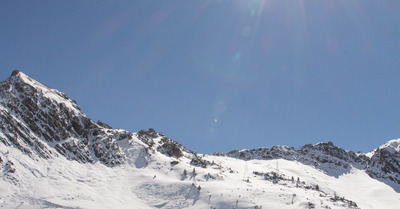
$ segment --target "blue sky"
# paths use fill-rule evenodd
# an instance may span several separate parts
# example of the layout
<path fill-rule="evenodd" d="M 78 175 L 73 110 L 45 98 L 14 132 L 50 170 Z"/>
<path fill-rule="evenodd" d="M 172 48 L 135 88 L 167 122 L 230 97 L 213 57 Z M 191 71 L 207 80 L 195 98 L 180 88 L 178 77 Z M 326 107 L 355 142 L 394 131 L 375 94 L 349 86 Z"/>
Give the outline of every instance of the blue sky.
<path fill-rule="evenodd" d="M 23 1 L 0 1 L 0 80 L 7 79 L 13 70 L 18 69 L 47 85 L 67 93 L 71 99 L 75 99 L 87 115 L 95 121 L 100 120 L 113 126 L 135 132 L 142 129 L 153 128 L 176 140 L 188 148 L 201 153 L 223 152 L 235 149 L 269 147 L 276 145 L 288 145 L 296 148 L 305 144 L 329 140 L 346 149 L 367 152 L 394 138 L 400 138 L 400 86 L 400 2 L 396 0 L 318 0 L 240 0 L 102 1 Z"/>

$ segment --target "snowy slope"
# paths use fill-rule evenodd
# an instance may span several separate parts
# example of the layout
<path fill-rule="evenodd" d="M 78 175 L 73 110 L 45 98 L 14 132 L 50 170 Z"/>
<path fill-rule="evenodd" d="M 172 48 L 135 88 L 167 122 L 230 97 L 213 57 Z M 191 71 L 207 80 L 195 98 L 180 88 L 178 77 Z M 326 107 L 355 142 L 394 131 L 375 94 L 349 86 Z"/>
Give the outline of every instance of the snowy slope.
<path fill-rule="evenodd" d="M 327 175 L 311 166 L 294 161 L 282 160 L 254 160 L 246 161 L 229 157 L 211 156 L 205 155 L 205 159 L 214 161 L 215 165 L 205 168 L 190 166 L 188 158 L 182 158 L 176 166 L 171 165 L 171 158 L 159 153 L 154 154 L 150 163 L 145 168 L 138 168 L 133 164 L 128 163 L 114 167 L 109 167 L 101 163 L 85 164 L 59 157 L 52 159 L 42 159 L 35 160 L 12 147 L 1 146 L 0 151 L 2 160 L 14 162 L 15 173 L 2 176 L 0 194 L 1 194 L 0 205 L 6 208 L 62 208 L 212 208 L 253 208 L 257 206 L 264 208 L 306 208 L 312 204 L 317 208 L 349 208 L 350 201 L 355 202 L 359 208 L 396 208 L 400 203 L 400 195 L 391 187 L 377 180 L 370 178 L 366 172 L 355 168 L 349 173 L 336 177 Z M 264 174 L 277 173 L 279 177 L 275 183 L 273 179 L 266 179 Z M 192 175 L 193 167 L 197 175 Z M 185 169 L 188 175 L 183 175 Z M 319 192 L 315 189 L 318 184 Z M 294 181 L 290 180 L 293 175 Z"/>
<path fill-rule="evenodd" d="M 105 123 L 91 121 L 80 109 L 77 104 L 62 93 L 46 86 L 18 71 L 14 71 L 10 78 L 0 83 L 0 207 L 5 208 L 397 208 L 400 204 L 399 165 L 399 140 L 392 140 L 368 154 L 356 153 L 336 147 L 331 142 L 304 146 L 298 150 L 285 146 L 235 151 L 210 155 L 198 154 L 187 149 L 175 141 L 152 129 L 132 133 L 119 129 L 113 129 Z"/>

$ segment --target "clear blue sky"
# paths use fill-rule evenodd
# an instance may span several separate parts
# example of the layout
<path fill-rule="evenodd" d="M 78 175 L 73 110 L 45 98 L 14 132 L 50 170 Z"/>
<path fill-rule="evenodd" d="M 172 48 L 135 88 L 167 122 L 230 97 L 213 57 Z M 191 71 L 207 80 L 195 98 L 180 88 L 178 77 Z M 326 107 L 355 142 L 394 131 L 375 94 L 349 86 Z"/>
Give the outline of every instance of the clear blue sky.
<path fill-rule="evenodd" d="M 134 0 L 118 1 L 0 1 L 0 80 L 7 79 L 15 68 L 47 85 L 67 93 L 71 99 L 75 99 L 87 115 L 95 121 L 100 120 L 113 126 L 135 132 L 142 129 L 153 128 L 176 140 L 188 148 L 201 153 L 223 152 L 235 149 L 269 147 L 276 145 L 286 145 L 297 147 L 309 143 L 331 141 L 346 149 L 367 152 L 394 138 L 400 138 L 400 1 L 396 0 L 176 0 L 167 1 L 155 0 L 138 1 Z"/>

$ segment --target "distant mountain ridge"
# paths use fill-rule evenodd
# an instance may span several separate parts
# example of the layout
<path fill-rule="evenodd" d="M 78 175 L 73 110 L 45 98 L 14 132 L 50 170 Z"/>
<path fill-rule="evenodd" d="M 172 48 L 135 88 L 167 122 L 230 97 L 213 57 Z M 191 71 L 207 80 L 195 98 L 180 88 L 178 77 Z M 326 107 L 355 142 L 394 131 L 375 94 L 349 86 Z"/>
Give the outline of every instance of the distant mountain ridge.
<path fill-rule="evenodd" d="M 175 165 L 186 161 L 190 167 L 206 168 L 210 167 L 235 173 L 231 168 L 223 168 L 223 165 L 214 162 L 211 156 L 235 158 L 246 161 L 253 160 L 260 160 L 283 159 L 311 166 L 329 175 L 337 178 L 344 174 L 350 173 L 352 168 L 365 171 L 369 176 L 380 181 L 389 181 L 400 186 L 400 139 L 392 140 L 369 153 L 357 153 L 337 147 L 331 142 L 324 142 L 313 145 L 309 144 L 297 149 L 286 146 L 274 146 L 270 148 L 235 150 L 228 153 L 216 153 L 212 155 L 201 155 L 185 148 L 179 143 L 152 129 L 144 130 L 134 133 L 120 129 L 114 129 L 105 123 L 99 121 L 95 123 L 83 113 L 76 102 L 60 91 L 48 87 L 19 71 L 13 71 L 10 77 L 0 83 L 0 146 L 13 147 L 33 159 L 54 159 L 62 156 L 69 160 L 91 164 L 100 163 L 111 168 L 126 164 L 134 165 L 137 169 L 144 168 L 160 158 L 154 157 L 160 155 L 170 162 L 171 171 Z M 0 170 L 4 176 L 14 182 L 19 182 L 15 174 L 16 170 L 15 161 L 6 159 L 0 155 Z M 207 180 L 211 178 L 220 179 L 222 175 L 213 175 L 209 173 L 204 175 Z M 181 181 L 187 178 L 186 174 L 181 177 Z M 193 180 L 195 175 L 195 169 L 193 169 Z M 256 171 L 255 176 L 262 175 Z M 269 174 L 264 173 L 265 178 Z"/>
<path fill-rule="evenodd" d="M 351 167 L 355 167 L 366 171 L 372 178 L 379 178 L 388 179 L 400 185 L 400 139 L 391 140 L 380 147 L 367 154 L 361 153 L 355 153 L 336 146 L 331 142 L 321 143 L 314 145 L 309 144 L 305 145 L 298 150 L 287 146 L 275 146 L 271 148 L 261 148 L 249 150 L 237 150 L 226 153 L 220 153 L 216 155 L 233 157 L 245 160 L 260 159 L 275 159 L 279 158 L 289 160 L 295 160 L 305 164 L 313 166 L 328 173 L 329 175 L 337 176 L 350 171 Z"/>

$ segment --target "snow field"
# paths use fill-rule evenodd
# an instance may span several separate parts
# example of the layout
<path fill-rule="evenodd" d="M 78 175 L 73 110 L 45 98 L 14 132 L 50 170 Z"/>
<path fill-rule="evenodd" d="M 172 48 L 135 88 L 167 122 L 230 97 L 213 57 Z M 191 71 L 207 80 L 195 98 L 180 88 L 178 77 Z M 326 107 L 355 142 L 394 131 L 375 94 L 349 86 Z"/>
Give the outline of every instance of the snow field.
<path fill-rule="evenodd" d="M 100 163 L 84 164 L 68 160 L 61 156 L 48 160 L 39 158 L 33 159 L 16 149 L 0 145 L 0 155 L 3 161 L 13 161 L 16 171 L 13 175 L 18 181 L 10 180 L 10 176 L 3 173 L 0 180 L 0 207 L 7 208 L 115 208 L 119 209 L 132 208 L 251 208 L 258 206 L 265 208 L 308 208 L 311 202 L 315 208 L 349 208 L 342 201 L 334 202 L 328 200 L 335 195 L 356 202 L 360 208 L 396 208 L 400 203 L 400 195 L 391 187 L 377 180 L 372 179 L 363 171 L 354 168 L 349 172 L 337 177 L 330 176 L 310 166 L 293 161 L 281 160 L 255 160 L 245 161 L 233 158 L 205 155 L 204 159 L 216 164 L 204 168 L 191 166 L 188 158 L 184 157 L 177 159 L 168 157 L 157 152 L 152 154 L 148 161 L 142 163 L 146 166 L 137 166 L 138 160 L 133 160 L 123 165 L 111 168 Z M 274 172 L 284 177 L 282 181 L 274 182 L 254 173 L 269 173 Z M 132 158 L 141 158 L 137 153 L 140 149 L 131 150 Z M 303 188 L 307 186 L 314 188 L 318 185 L 320 191 Z M 175 165 L 171 165 L 172 160 L 180 162 Z M 296 187 L 298 176 L 301 182 Z M 193 167 L 196 173 L 193 177 Z M 290 181 L 293 175 L 294 182 Z M 130 147 L 138 147 L 140 143 L 135 146 Z M 185 169 L 187 174 L 183 175 Z"/>

